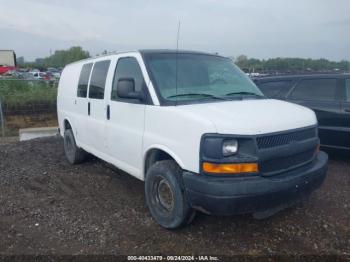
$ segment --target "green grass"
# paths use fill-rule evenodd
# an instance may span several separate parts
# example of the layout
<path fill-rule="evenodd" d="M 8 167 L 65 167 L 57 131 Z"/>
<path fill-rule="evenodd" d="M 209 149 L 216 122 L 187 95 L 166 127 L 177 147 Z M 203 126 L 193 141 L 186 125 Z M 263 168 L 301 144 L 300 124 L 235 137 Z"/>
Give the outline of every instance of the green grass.
<path fill-rule="evenodd" d="M 12 108 L 36 104 L 56 104 L 57 90 L 57 84 L 51 85 L 44 81 L 16 80 L 6 80 L 0 79 L 0 97 L 1 101 L 6 107 L 10 107 Z"/>

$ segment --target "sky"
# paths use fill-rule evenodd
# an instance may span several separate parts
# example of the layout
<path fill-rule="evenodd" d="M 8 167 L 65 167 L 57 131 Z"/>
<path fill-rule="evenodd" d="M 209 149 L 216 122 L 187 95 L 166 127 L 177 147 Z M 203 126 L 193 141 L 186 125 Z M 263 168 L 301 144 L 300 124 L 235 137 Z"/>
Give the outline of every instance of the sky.
<path fill-rule="evenodd" d="M 183 49 L 214 52 L 227 56 L 237 56 L 241 54 L 261 59 L 280 57 L 325 58 L 332 60 L 350 60 L 350 0 L 201 0 L 100 0 L 96 1 L 76 0 L 0 0 L 0 49 L 14 49 L 18 57 L 23 55 L 26 61 L 31 61 L 38 57 L 48 57 L 53 50 L 64 49 L 78 45 L 95 55 L 104 51 L 122 51 L 149 48 L 176 49 L 177 29 L 180 20 L 179 48 Z"/>

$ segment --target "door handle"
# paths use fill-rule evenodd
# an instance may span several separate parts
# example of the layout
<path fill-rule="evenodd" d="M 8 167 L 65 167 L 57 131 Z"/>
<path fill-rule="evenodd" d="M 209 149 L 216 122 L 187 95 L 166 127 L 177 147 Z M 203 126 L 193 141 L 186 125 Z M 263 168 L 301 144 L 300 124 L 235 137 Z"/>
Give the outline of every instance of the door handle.
<path fill-rule="evenodd" d="M 107 116 L 107 120 L 110 120 L 110 105 L 107 105 L 106 116 Z"/>
<path fill-rule="evenodd" d="M 91 105 L 90 107 L 90 102 L 88 102 L 88 114 L 90 117 L 90 109 Z"/>
<path fill-rule="evenodd" d="M 350 108 L 344 108 L 345 113 L 346 112 L 350 112 Z"/>

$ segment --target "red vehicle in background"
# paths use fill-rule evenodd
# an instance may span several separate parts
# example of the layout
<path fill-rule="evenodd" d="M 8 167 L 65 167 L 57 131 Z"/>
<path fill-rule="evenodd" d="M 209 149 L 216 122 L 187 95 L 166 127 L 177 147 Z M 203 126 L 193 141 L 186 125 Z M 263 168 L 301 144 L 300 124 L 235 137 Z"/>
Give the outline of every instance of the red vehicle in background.
<path fill-rule="evenodd" d="M 6 74 L 8 71 L 16 70 L 16 67 L 14 66 L 0 66 L 0 75 Z"/>

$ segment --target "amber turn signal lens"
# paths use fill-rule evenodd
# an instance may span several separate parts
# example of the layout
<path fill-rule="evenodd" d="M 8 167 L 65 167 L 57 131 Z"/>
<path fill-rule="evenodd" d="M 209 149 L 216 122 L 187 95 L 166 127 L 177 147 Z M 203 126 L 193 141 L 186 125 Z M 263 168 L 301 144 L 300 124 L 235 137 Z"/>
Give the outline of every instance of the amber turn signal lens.
<path fill-rule="evenodd" d="M 319 153 L 320 151 L 320 145 L 319 143 L 316 147 L 316 153 Z"/>
<path fill-rule="evenodd" d="M 239 173 L 243 173 L 258 172 L 258 164 L 256 163 L 237 163 L 231 164 L 233 163 L 227 164 L 217 164 L 205 162 L 203 164 L 203 170 L 208 173 L 221 173 L 228 174 Z"/>

